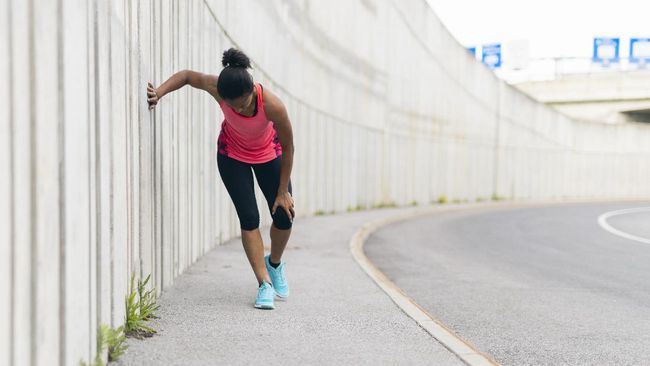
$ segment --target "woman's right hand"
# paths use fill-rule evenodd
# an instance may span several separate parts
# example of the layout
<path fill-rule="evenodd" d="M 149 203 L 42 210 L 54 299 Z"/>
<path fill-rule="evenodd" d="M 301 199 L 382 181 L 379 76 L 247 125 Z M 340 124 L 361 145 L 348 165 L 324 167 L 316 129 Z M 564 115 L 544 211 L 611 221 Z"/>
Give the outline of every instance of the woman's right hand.
<path fill-rule="evenodd" d="M 148 82 L 147 93 L 149 106 L 149 110 L 152 110 L 156 106 L 159 99 L 157 91 L 150 82 Z"/>

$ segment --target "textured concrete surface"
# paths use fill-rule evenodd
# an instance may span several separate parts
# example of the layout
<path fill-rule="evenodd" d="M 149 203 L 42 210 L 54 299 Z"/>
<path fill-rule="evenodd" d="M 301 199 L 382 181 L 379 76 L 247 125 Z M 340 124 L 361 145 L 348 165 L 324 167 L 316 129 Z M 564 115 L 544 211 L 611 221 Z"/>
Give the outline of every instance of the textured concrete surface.
<path fill-rule="evenodd" d="M 619 203 L 559 204 L 537 207 L 474 209 L 438 214 L 384 227 L 369 237 L 365 247 L 366 254 L 377 267 L 429 312 L 457 334 L 504 365 L 650 365 L 650 302 L 650 245 L 622 238 L 603 230 L 597 223 L 598 216 L 609 211 L 633 207 L 650 206 L 650 201 Z M 648 235 L 649 212 L 614 216 L 607 222 L 616 228 L 637 236 Z"/>
<path fill-rule="evenodd" d="M 115 365 L 197 365 L 279 363 L 290 365 L 306 364 L 343 365 L 460 365 L 464 364 L 403 313 L 375 283 L 362 271 L 350 254 L 349 241 L 355 231 L 365 222 L 410 209 L 385 209 L 332 216 L 323 216 L 296 220 L 288 247 L 283 258 L 287 263 L 287 275 L 292 294 L 287 301 L 276 300 L 276 310 L 258 310 L 253 307 L 256 291 L 256 282 L 238 238 L 209 252 L 176 280 L 174 286 L 164 291 L 159 301 L 161 318 L 151 323 L 159 331 L 156 336 L 144 340 L 128 339 L 129 349 Z M 265 245 L 270 245 L 267 228 L 262 229 Z"/>

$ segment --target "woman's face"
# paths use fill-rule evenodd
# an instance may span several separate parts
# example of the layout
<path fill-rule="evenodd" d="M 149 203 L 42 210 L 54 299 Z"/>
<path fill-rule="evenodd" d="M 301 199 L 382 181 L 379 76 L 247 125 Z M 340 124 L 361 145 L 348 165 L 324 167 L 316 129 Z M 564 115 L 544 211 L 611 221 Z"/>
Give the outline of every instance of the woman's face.
<path fill-rule="evenodd" d="M 225 99 L 225 102 L 230 106 L 237 112 L 241 114 L 247 114 L 252 111 L 251 105 L 252 105 L 254 95 L 254 91 L 246 95 L 243 95 L 235 99 Z"/>

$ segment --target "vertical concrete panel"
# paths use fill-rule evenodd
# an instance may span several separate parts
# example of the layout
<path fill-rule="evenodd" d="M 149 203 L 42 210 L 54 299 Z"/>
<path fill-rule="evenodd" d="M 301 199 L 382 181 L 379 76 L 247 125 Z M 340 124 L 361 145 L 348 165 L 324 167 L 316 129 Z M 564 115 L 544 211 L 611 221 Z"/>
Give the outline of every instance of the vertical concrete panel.
<path fill-rule="evenodd" d="M 156 127 L 161 133 L 161 198 L 161 216 L 162 231 L 161 236 L 162 280 L 161 289 L 165 288 L 171 284 L 174 276 L 173 267 L 173 247 L 174 243 L 173 232 L 174 216 L 173 207 L 173 180 L 172 163 L 173 153 L 171 107 L 168 99 L 156 106 Z M 173 73 L 171 60 L 172 54 L 172 1 L 161 1 L 159 27 L 157 31 L 159 43 L 160 72 L 156 77 L 154 85 L 159 85 L 162 80 Z"/>
<path fill-rule="evenodd" d="M 206 189 L 208 189 L 207 180 L 209 173 L 207 162 L 212 162 L 210 151 L 208 147 L 210 143 L 208 130 L 214 121 L 209 116 L 209 103 L 213 105 L 216 101 L 203 91 L 200 98 L 202 102 L 199 111 L 197 138 L 197 172 L 199 215 L 197 222 L 197 239 L 199 243 L 199 257 L 205 253 L 209 247 L 209 230 L 206 224 L 206 220 L 208 212 L 207 207 L 209 197 L 206 193 Z M 209 43 L 206 41 L 207 33 L 205 25 L 205 10 L 202 4 L 196 8 L 197 18 L 199 22 L 200 37 L 198 53 L 198 62 L 200 69 L 208 73 L 211 73 L 207 67 L 206 53 L 209 52 Z"/>
<path fill-rule="evenodd" d="M 323 142 L 322 140 L 324 136 L 322 133 L 322 116 L 319 114 L 313 122 L 313 127 L 315 139 L 311 149 L 312 153 L 309 157 L 310 161 L 315 168 L 315 169 L 320 168 L 320 170 L 324 172 L 326 168 L 324 164 L 325 160 L 325 155 L 322 150 Z M 314 200 L 317 201 L 317 207 L 320 207 L 322 210 L 327 211 L 326 202 L 326 189 L 327 183 L 325 177 L 328 175 L 324 174 L 320 176 L 315 185 L 315 193 Z"/>
<path fill-rule="evenodd" d="M 188 177 L 187 182 L 188 212 L 189 216 L 188 225 L 188 246 L 189 252 L 187 264 L 193 263 L 197 254 L 196 225 L 196 210 L 197 206 L 195 186 L 196 180 L 195 169 L 196 162 L 195 158 L 196 154 L 196 149 L 195 138 L 197 131 L 197 127 L 198 103 L 199 91 L 187 86 L 187 99 L 187 160 Z M 194 12 L 196 1 L 187 2 L 187 22 L 188 26 L 187 31 L 188 42 L 186 43 L 187 55 L 188 59 L 187 68 L 196 70 L 195 57 L 195 47 L 197 35 Z"/>
<path fill-rule="evenodd" d="M 199 126 L 204 122 L 200 120 L 201 114 L 201 99 L 203 91 L 188 87 L 192 96 L 189 104 L 190 110 L 189 122 L 190 126 L 190 174 L 191 179 L 190 192 L 192 205 L 190 230 L 191 234 L 190 239 L 192 251 L 191 262 L 193 263 L 199 256 L 200 237 L 198 229 L 200 205 L 198 187 L 199 180 L 198 175 L 198 165 L 200 161 L 199 152 L 199 143 L 197 138 L 199 134 Z M 191 20 L 190 35 L 193 46 L 190 47 L 189 52 L 191 59 L 188 67 L 194 70 L 201 70 L 199 63 L 197 52 L 201 46 L 200 39 L 201 30 L 197 13 L 197 1 L 187 3 L 190 8 L 189 15 Z"/>
<path fill-rule="evenodd" d="M 91 360 L 90 347 L 94 333 L 89 329 L 90 311 L 89 287 L 90 233 L 89 149 L 89 106 L 88 77 L 90 72 L 88 62 L 88 43 L 92 33 L 88 27 L 89 4 L 86 0 L 63 1 L 63 47 L 62 51 L 63 67 L 62 74 L 64 89 L 63 88 L 64 133 L 63 166 L 65 209 L 65 238 L 64 293 L 63 291 L 65 311 L 61 323 L 64 328 L 62 340 L 64 344 L 62 363 L 67 364 L 75 363 L 82 359 L 86 361 Z"/>
<path fill-rule="evenodd" d="M 209 244 L 211 249 L 218 244 L 218 232 L 220 229 L 217 217 L 217 196 L 220 182 L 219 181 L 216 163 L 216 159 L 217 155 L 216 146 L 217 137 L 220 129 L 221 118 L 218 105 L 213 104 L 209 110 L 208 115 L 211 124 L 207 130 L 208 146 L 208 155 L 205 163 L 209 169 L 206 179 L 206 190 L 208 197 L 206 201 L 208 214 L 205 224 L 209 233 Z M 205 11 L 206 23 L 210 25 L 208 28 L 210 30 L 207 36 L 207 41 L 209 46 L 205 57 L 209 60 L 206 64 L 211 74 L 217 73 L 219 63 L 218 52 L 220 48 L 217 28 L 213 26 L 214 21 L 209 13 Z"/>
<path fill-rule="evenodd" d="M 127 62 L 129 69 L 129 78 L 127 82 L 128 90 L 128 119 L 129 123 L 127 131 L 129 138 L 128 158 L 129 164 L 129 184 L 130 208 L 129 206 L 131 228 L 130 266 L 136 278 L 140 278 L 142 274 L 142 267 L 141 232 L 142 223 L 140 215 L 140 198 L 141 194 L 140 175 L 140 125 L 141 121 L 139 107 L 140 101 L 137 97 L 141 82 L 140 73 L 140 64 L 141 60 L 139 50 L 139 2 L 129 0 L 128 5 L 129 9 L 128 48 Z"/>
<path fill-rule="evenodd" d="M 111 249 L 113 245 L 113 206 L 111 201 L 113 188 L 112 171 L 112 130 L 114 121 L 112 117 L 112 89 L 110 69 L 110 28 L 109 17 L 110 2 L 106 0 L 98 0 L 96 4 L 95 21 L 95 36 L 94 53 L 95 59 L 94 78 L 95 143 L 93 147 L 95 151 L 95 177 L 96 183 L 95 190 L 97 217 L 96 277 L 97 325 L 104 324 L 110 325 L 111 319 L 111 280 L 110 276 L 111 262 Z"/>
<path fill-rule="evenodd" d="M 189 209 L 190 205 L 188 187 L 189 178 L 188 159 L 188 137 L 189 121 L 188 116 L 189 90 L 186 88 L 179 92 L 178 137 L 178 147 L 179 151 L 178 162 L 178 171 L 179 177 L 178 182 L 179 216 L 179 272 L 188 265 L 190 252 Z M 188 50 L 190 43 L 188 30 L 190 27 L 188 19 L 188 2 L 180 3 L 178 9 L 179 27 L 177 28 L 178 36 L 178 42 L 176 46 L 178 47 L 178 70 L 184 69 L 188 68 Z"/>
<path fill-rule="evenodd" d="M 60 244 L 59 191 L 59 135 L 58 76 L 58 17 L 57 1 L 39 1 L 34 2 L 33 15 L 33 31 L 34 53 L 31 61 L 34 66 L 33 76 L 35 88 L 31 96 L 34 140 L 32 163 L 36 176 L 32 183 L 36 189 L 34 199 L 32 222 L 35 238 L 32 255 L 32 275 L 36 281 L 31 285 L 36 287 L 32 300 L 32 318 L 35 322 L 32 344 L 36 364 L 45 365 L 59 358 L 59 318 L 58 314 L 59 296 L 59 248 Z"/>
<path fill-rule="evenodd" d="M 125 42 L 127 17 L 125 4 L 124 0 L 110 0 L 110 20 L 111 108 L 111 134 L 112 138 L 111 151 L 112 179 L 112 231 L 111 276 L 111 326 L 116 327 L 124 323 L 125 308 L 123 300 L 128 291 L 128 271 L 127 252 L 128 238 L 127 173 L 128 169 L 127 158 L 127 119 L 125 94 L 127 96 L 126 83 L 127 70 L 125 61 L 126 53 L 126 46 Z"/>
<path fill-rule="evenodd" d="M 158 294 L 162 289 L 162 280 L 163 276 L 162 261 L 162 216 L 161 205 L 162 173 L 161 169 L 162 165 L 162 147 L 161 130 L 154 112 L 150 112 L 152 121 L 152 131 L 153 147 L 152 151 L 153 159 L 153 172 L 154 186 L 153 194 L 154 248 L 154 260 L 152 285 L 156 287 Z M 151 56 L 152 71 L 150 80 L 160 79 L 160 68 L 161 64 L 160 51 L 160 7 L 159 2 L 151 2 L 151 27 L 150 31 L 152 39 L 151 42 Z"/>
<path fill-rule="evenodd" d="M 176 230 L 175 235 L 175 275 L 181 272 L 184 267 L 185 251 L 182 249 L 186 246 L 185 233 L 185 222 L 187 215 L 185 210 L 186 198 L 184 195 L 184 184 L 186 176 L 183 151 L 185 146 L 184 135 L 186 119 L 185 118 L 183 101 L 186 100 L 186 90 L 180 90 L 173 95 L 174 111 L 174 142 L 175 146 L 174 155 L 174 201 L 175 205 L 174 212 L 176 216 L 175 225 Z M 174 63 L 172 74 L 181 70 L 186 69 L 186 63 L 183 59 L 185 52 L 183 45 L 187 43 L 183 36 L 186 27 L 184 11 L 187 3 L 175 3 L 173 12 L 175 25 L 173 37 L 174 43 L 172 47 L 174 53 L 172 58 Z"/>
<path fill-rule="evenodd" d="M 14 216 L 13 229 L 14 240 L 13 245 L 13 293 L 11 297 L 13 313 L 12 331 L 13 351 L 12 355 L 14 364 L 22 365 L 31 363 L 32 315 L 32 305 L 30 289 L 32 278 L 31 248 L 32 244 L 32 181 L 33 177 L 30 167 L 32 156 L 31 141 L 32 123 L 30 110 L 32 93 L 31 68 L 30 61 L 33 57 L 30 42 L 32 22 L 30 11 L 34 4 L 28 1 L 12 1 L 11 17 L 12 21 L 11 41 L 13 49 L 11 62 L 13 81 L 13 159 L 12 164 L 14 168 L 12 179 L 14 205 L 13 212 Z"/>
<path fill-rule="evenodd" d="M 132 4 L 130 0 L 124 0 L 125 13 L 125 34 L 123 37 L 125 41 L 125 53 L 124 57 L 125 79 L 125 92 L 123 96 L 126 116 L 125 123 L 125 131 L 126 139 L 125 143 L 126 167 L 126 190 L 127 200 L 126 204 L 127 216 L 127 281 L 130 281 L 131 276 L 135 271 L 135 263 L 134 256 L 136 251 L 134 247 L 135 240 L 134 229 L 135 223 L 133 213 L 134 201 L 133 182 L 133 177 L 132 144 L 133 140 L 132 133 L 133 128 L 131 91 L 133 75 L 132 62 L 132 31 L 133 27 L 132 22 Z"/>
<path fill-rule="evenodd" d="M 184 198 L 182 195 L 182 159 L 181 149 L 183 145 L 181 133 L 181 121 L 185 123 L 181 102 L 183 94 L 180 92 L 173 95 L 173 139 L 174 143 L 173 156 L 173 174 L 174 208 L 173 212 L 175 216 L 174 229 L 174 276 L 178 275 L 184 267 L 183 262 L 184 254 L 182 250 L 184 244 L 183 218 L 187 215 L 183 208 Z M 174 42 L 172 46 L 173 54 L 172 59 L 174 63 L 171 71 L 176 72 L 182 69 L 180 57 L 184 52 L 180 45 L 185 41 L 181 39 L 182 29 L 182 9 L 184 9 L 184 3 L 174 2 L 174 29 L 172 38 Z"/>
<path fill-rule="evenodd" d="M 129 270 L 127 278 L 130 284 L 131 276 L 139 276 L 140 272 L 139 249 L 139 232 L 140 222 L 138 212 L 139 203 L 137 202 L 139 192 L 138 187 L 138 164 L 137 159 L 134 155 L 138 139 L 138 121 L 136 115 L 137 111 L 136 102 L 133 97 L 134 84 L 137 84 L 137 56 L 136 52 L 137 42 L 137 24 L 134 19 L 137 15 L 137 5 L 131 0 L 125 0 L 127 11 L 127 30 L 126 37 L 127 41 L 126 54 L 126 67 L 128 71 L 128 77 L 126 81 L 127 127 L 126 126 L 127 142 L 127 191 L 129 219 L 127 263 Z"/>
<path fill-rule="evenodd" d="M 139 138 L 138 142 L 139 150 L 139 192 L 140 244 L 140 253 L 141 271 L 140 275 L 144 279 L 149 273 L 153 275 L 154 255 L 154 224 L 153 201 L 154 186 L 153 167 L 153 143 L 152 132 L 153 114 L 148 111 L 145 99 L 147 82 L 152 79 L 150 71 L 152 66 L 151 51 L 151 43 L 152 37 L 150 28 L 151 14 L 150 1 L 137 1 L 138 49 L 137 82 L 134 91 L 138 97 L 136 100 L 137 116 L 139 124 Z"/>
<path fill-rule="evenodd" d="M 333 209 L 344 206 L 346 202 L 352 207 L 356 207 L 356 202 L 344 199 L 345 195 L 343 184 L 345 177 L 346 168 L 351 163 L 350 156 L 343 156 L 343 149 L 331 149 L 332 169 L 333 175 L 331 176 L 332 182 Z M 333 130 L 333 140 L 329 141 L 337 141 L 343 145 L 341 146 L 350 146 L 349 143 L 348 138 L 351 132 L 350 126 L 341 124 L 340 127 Z"/>
<path fill-rule="evenodd" d="M 318 139 L 316 127 L 318 119 L 318 115 L 314 114 L 310 122 L 302 122 L 305 123 L 309 123 L 308 133 L 309 139 L 302 142 L 303 148 L 301 153 L 302 157 L 306 162 L 308 169 L 304 172 L 308 176 L 306 180 L 309 191 L 305 193 L 305 200 L 311 196 L 309 208 L 310 207 L 309 213 L 313 213 L 323 207 L 318 200 L 319 197 L 320 181 L 317 177 L 316 171 L 318 170 L 315 159 L 315 149 L 318 145 Z M 300 140 L 295 142 L 300 146 Z M 299 147 L 296 152 L 300 149 Z"/>
<path fill-rule="evenodd" d="M 101 242 L 101 205 L 100 148 L 101 139 L 99 135 L 100 131 L 97 125 L 99 116 L 98 93 L 99 87 L 97 77 L 99 73 L 98 46 L 98 22 L 99 0 L 93 0 L 88 4 L 87 25 L 88 40 L 87 52 L 88 74 L 87 81 L 88 109 L 87 120 L 89 124 L 87 140 L 88 144 L 88 164 L 86 168 L 89 172 L 88 188 L 89 196 L 89 213 L 88 217 L 89 233 L 87 244 L 89 248 L 86 262 L 88 283 L 88 300 L 89 318 L 86 324 L 88 339 L 88 360 L 93 359 L 97 352 L 96 341 L 96 334 L 99 319 L 100 293 L 98 272 L 101 270 L 96 267 L 100 264 L 100 253 L 99 246 Z"/>
<path fill-rule="evenodd" d="M 13 214 L 12 210 L 13 202 L 12 182 L 13 172 L 11 161 L 13 150 L 12 143 L 13 117 L 11 111 L 13 107 L 11 86 L 12 74 L 11 65 L 12 55 L 11 46 L 12 22 L 10 21 L 11 7 L 11 2 L 7 1 L 0 12 L 0 54 L 6 56 L 0 58 L 0 74 L 5 81 L 0 86 L 0 176 L 6 178 L 0 180 L 0 364 L 9 365 L 12 351 L 11 331 L 12 317 L 12 300 L 13 268 Z"/>
<path fill-rule="evenodd" d="M 188 184 L 187 190 L 189 206 L 188 239 L 189 248 L 188 265 L 194 262 L 197 257 L 197 234 L 196 229 L 197 213 L 197 206 L 195 185 L 196 183 L 196 148 L 195 139 L 197 132 L 198 101 L 199 91 L 187 86 L 187 93 L 188 97 L 187 106 L 187 145 Z M 188 43 L 187 41 L 188 68 L 196 70 L 195 57 L 196 31 L 194 10 L 196 2 L 187 2 L 187 15 L 188 27 L 187 31 Z"/>
<path fill-rule="evenodd" d="M 171 276 L 176 276 L 179 263 L 179 227 L 178 184 L 178 125 L 177 121 L 178 117 L 178 92 L 168 98 L 167 104 L 170 115 L 169 132 L 170 152 L 169 159 L 170 163 L 169 190 L 170 194 L 169 198 L 171 207 L 169 219 L 172 230 L 170 238 L 171 256 L 170 260 L 172 266 L 170 269 Z M 169 72 L 165 75 L 171 75 L 176 72 L 178 63 L 177 56 L 178 51 L 176 46 L 178 43 L 178 7 L 181 5 L 173 1 L 170 3 L 169 18 L 170 29 L 169 38 L 169 51 L 167 52 L 169 61 Z"/>
<path fill-rule="evenodd" d="M 33 164 L 36 176 L 31 186 L 36 188 L 34 200 L 36 211 L 32 218 L 32 234 L 35 234 L 36 243 L 32 247 L 32 274 L 35 278 L 35 293 L 32 289 L 32 319 L 36 321 L 32 342 L 32 350 L 36 363 L 42 365 L 59 361 L 60 324 L 59 277 L 61 241 L 61 210 L 65 208 L 59 205 L 60 190 L 59 149 L 59 134 L 63 121 L 59 103 L 59 26 L 60 18 L 58 2 L 48 1 L 38 1 L 34 3 L 33 16 L 34 68 L 33 72 L 32 113 L 34 120 L 34 145 L 32 151 L 36 160 Z"/>
<path fill-rule="evenodd" d="M 199 128 L 197 132 L 198 162 L 198 194 L 200 216 L 198 221 L 199 253 L 199 257 L 205 253 L 209 247 L 209 235 L 206 223 L 208 197 L 207 193 L 206 177 L 208 174 L 206 162 L 211 161 L 210 157 L 209 142 L 206 138 L 209 136 L 208 131 L 214 121 L 208 117 L 209 105 L 213 107 L 216 101 L 206 93 L 202 91 L 202 108 L 200 109 Z M 200 39 L 200 47 L 198 50 L 198 61 L 200 69 L 212 74 L 214 72 L 207 67 L 210 62 L 206 59 L 206 53 L 209 52 L 209 43 L 207 39 L 209 32 L 206 26 L 206 12 L 205 7 L 201 2 L 197 2 L 196 12 L 196 16 L 199 21 Z"/>

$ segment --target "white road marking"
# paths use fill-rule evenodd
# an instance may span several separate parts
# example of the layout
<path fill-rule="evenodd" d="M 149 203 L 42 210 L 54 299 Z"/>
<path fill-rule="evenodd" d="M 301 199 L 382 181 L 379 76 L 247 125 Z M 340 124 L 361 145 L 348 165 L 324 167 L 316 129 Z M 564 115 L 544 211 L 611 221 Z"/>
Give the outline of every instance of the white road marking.
<path fill-rule="evenodd" d="M 635 208 L 625 209 L 607 212 L 602 214 L 598 217 L 598 222 L 601 227 L 607 231 L 615 235 L 631 240 L 647 244 L 650 244 L 650 239 L 630 234 L 617 229 L 611 226 L 607 221 L 608 218 L 615 216 L 632 213 L 643 212 L 650 212 L 650 207 L 641 207 Z"/>

